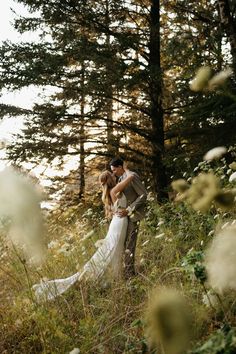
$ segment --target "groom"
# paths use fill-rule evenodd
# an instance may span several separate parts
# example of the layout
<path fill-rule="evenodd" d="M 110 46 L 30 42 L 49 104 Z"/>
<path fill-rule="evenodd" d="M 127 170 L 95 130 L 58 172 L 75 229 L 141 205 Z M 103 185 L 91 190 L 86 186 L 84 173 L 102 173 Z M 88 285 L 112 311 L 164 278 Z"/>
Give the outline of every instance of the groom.
<path fill-rule="evenodd" d="M 140 219 L 141 220 L 145 215 L 145 211 L 147 196 L 147 192 L 138 175 L 133 172 L 134 178 L 128 186 L 124 189 L 123 193 L 125 194 L 127 201 L 127 209 L 119 209 L 118 214 L 121 218 L 122 217 L 128 216 L 128 225 L 125 243 L 125 254 L 124 258 L 125 266 L 125 278 L 127 279 L 135 275 L 135 269 L 134 265 L 135 259 L 135 252 Z M 126 173 L 123 164 L 123 160 L 119 158 L 113 158 L 110 163 L 111 170 L 115 176 L 119 178 L 118 182 L 122 181 L 126 177 Z"/>

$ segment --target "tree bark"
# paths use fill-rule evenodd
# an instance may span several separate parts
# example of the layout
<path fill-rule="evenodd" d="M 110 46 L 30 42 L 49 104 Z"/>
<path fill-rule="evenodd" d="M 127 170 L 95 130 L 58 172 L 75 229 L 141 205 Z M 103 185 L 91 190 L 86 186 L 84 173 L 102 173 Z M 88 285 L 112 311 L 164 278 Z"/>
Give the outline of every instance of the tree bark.
<path fill-rule="evenodd" d="M 85 73 L 85 69 L 84 62 L 82 64 L 82 68 L 81 73 L 82 71 L 81 82 L 81 99 L 80 103 L 81 115 L 80 121 L 79 136 L 79 143 L 80 153 L 79 158 L 80 156 L 79 163 L 79 193 L 78 195 L 79 199 L 83 199 L 85 191 L 85 150 L 84 146 L 85 136 L 85 130 L 84 126 L 85 122 L 84 116 L 85 112 L 85 92 L 84 88 L 85 84 L 85 76 L 84 78 Z"/>
<path fill-rule="evenodd" d="M 107 126 L 106 130 L 107 142 L 107 150 L 109 155 L 114 157 L 117 153 L 117 145 L 115 141 L 114 131 L 113 116 L 113 98 L 112 73 L 113 71 L 112 60 L 113 59 L 109 58 L 106 63 L 106 93 L 105 95 L 106 99 L 105 106 L 105 112 L 107 119 Z M 110 26 L 109 2 L 110 1 L 106 0 L 106 1 L 106 14 L 105 18 L 107 28 L 111 27 Z M 108 52 L 112 53 L 110 41 L 110 34 L 106 32 L 106 45 Z"/>
<path fill-rule="evenodd" d="M 227 35 L 230 45 L 233 64 L 234 77 L 236 77 L 236 22 L 231 13 L 230 7 L 229 0 L 218 0 L 219 11 L 220 15 L 220 19 L 222 27 L 225 31 Z"/>
<path fill-rule="evenodd" d="M 164 114 L 162 104 L 162 78 L 160 52 L 160 0 L 151 0 L 150 23 L 150 31 L 149 54 L 149 72 L 150 76 L 149 79 L 150 101 L 150 113 L 153 135 L 152 139 L 153 161 L 153 174 L 157 199 L 157 201 L 162 202 L 168 198 L 167 187 L 167 180 L 165 168 L 163 161 L 164 149 L 165 151 L 164 142 Z"/>

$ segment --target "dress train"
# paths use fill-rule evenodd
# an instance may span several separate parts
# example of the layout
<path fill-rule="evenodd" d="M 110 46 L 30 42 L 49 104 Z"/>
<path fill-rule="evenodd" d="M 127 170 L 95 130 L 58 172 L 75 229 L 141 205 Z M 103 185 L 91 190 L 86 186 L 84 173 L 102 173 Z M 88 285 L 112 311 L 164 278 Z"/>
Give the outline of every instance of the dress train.
<path fill-rule="evenodd" d="M 126 234 L 128 223 L 128 217 L 123 217 L 121 218 L 116 215 L 114 215 L 110 224 L 108 232 L 102 244 L 80 271 L 66 278 L 46 281 L 41 280 L 40 284 L 35 284 L 32 288 L 38 301 L 42 301 L 53 300 L 59 295 L 63 294 L 66 290 L 70 288 L 74 283 L 83 279 L 98 280 L 110 266 L 113 275 L 115 278 L 119 274 L 121 266 L 122 255 L 123 251 Z M 120 207 L 126 207 L 126 199 L 124 193 L 114 206 L 114 210 Z"/>

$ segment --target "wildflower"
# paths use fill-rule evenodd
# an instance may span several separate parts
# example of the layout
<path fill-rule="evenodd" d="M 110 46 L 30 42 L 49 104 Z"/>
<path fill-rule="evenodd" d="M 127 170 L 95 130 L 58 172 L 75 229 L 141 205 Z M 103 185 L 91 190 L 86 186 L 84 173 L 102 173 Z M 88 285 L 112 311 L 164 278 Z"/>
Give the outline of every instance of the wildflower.
<path fill-rule="evenodd" d="M 143 265 L 145 263 L 145 259 L 143 258 L 141 258 L 140 261 L 140 265 Z"/>
<path fill-rule="evenodd" d="M 180 354 L 186 351 L 189 342 L 190 334 L 190 318 L 189 313 L 190 313 L 185 300 L 178 292 L 170 289 L 157 289 L 150 299 L 147 311 L 147 335 L 151 346 L 158 346 L 160 343 L 164 352 L 170 354 Z"/>
<path fill-rule="evenodd" d="M 89 238 L 94 234 L 94 230 L 91 230 L 91 231 L 84 235 L 84 237 L 82 238 L 82 242 L 83 241 Z"/>
<path fill-rule="evenodd" d="M 206 256 L 206 268 L 208 275 L 208 280 L 211 287 L 217 291 L 222 292 L 228 289 L 232 289 L 236 290 L 236 225 L 232 226 L 229 226 L 220 231 L 214 238 L 210 246 L 207 251 Z"/>
<path fill-rule="evenodd" d="M 207 293 L 203 295 L 202 300 L 203 304 L 207 305 L 205 306 L 207 307 L 211 307 L 213 306 L 215 308 L 219 307 L 219 302 L 216 294 L 211 290 L 207 291 Z"/>
<path fill-rule="evenodd" d="M 234 172 L 234 173 L 230 175 L 229 180 L 229 182 L 232 182 L 236 180 L 236 172 Z"/>
<path fill-rule="evenodd" d="M 70 248 L 71 245 L 69 243 L 65 242 L 61 247 L 61 248 L 58 249 L 57 252 L 58 253 L 60 254 L 61 253 L 65 255 L 68 255 L 70 252 L 71 251 Z"/>
<path fill-rule="evenodd" d="M 215 75 L 209 80 L 208 84 L 208 88 L 211 92 L 212 91 L 218 87 L 222 86 L 228 78 L 229 77 L 231 76 L 233 72 L 232 69 L 228 68 L 228 69 L 220 71 L 220 72 Z"/>
<path fill-rule="evenodd" d="M 15 322 L 15 326 L 18 327 L 22 325 L 23 321 L 22 320 L 18 318 Z"/>
<path fill-rule="evenodd" d="M 193 91 L 197 92 L 201 91 L 206 88 L 210 79 L 211 75 L 211 68 L 207 66 L 199 68 L 194 79 L 190 82 L 190 89 Z"/>
<path fill-rule="evenodd" d="M 210 173 L 206 174 L 207 173 L 203 173 L 194 178 L 192 184 L 187 193 L 187 200 L 192 206 L 196 211 L 205 212 L 211 207 L 212 202 L 219 191 L 219 184 L 218 180 L 216 176 Z"/>
<path fill-rule="evenodd" d="M 230 222 L 229 221 L 225 223 L 221 226 L 221 228 L 222 230 L 229 226 Z"/>
<path fill-rule="evenodd" d="M 100 248 L 104 243 L 105 240 L 103 239 L 99 239 L 101 240 L 97 240 L 94 245 L 95 245 L 96 248 Z"/>
<path fill-rule="evenodd" d="M 229 166 L 231 170 L 236 171 L 236 162 L 232 162 Z"/>
<path fill-rule="evenodd" d="M 222 146 L 218 147 L 216 147 L 210 150 L 205 154 L 203 158 L 205 159 L 203 160 L 210 161 L 214 159 L 218 159 L 222 157 L 222 155 L 224 155 L 227 151 L 226 147 Z"/>
<path fill-rule="evenodd" d="M 211 76 L 211 68 L 208 66 L 204 66 L 200 68 L 199 68 L 194 79 L 190 82 L 190 88 L 191 90 L 196 92 L 201 91 L 205 88 L 206 88 Z"/>
<path fill-rule="evenodd" d="M 157 239 L 161 238 L 165 236 L 165 233 L 161 233 L 157 235 L 156 234 L 155 239 Z"/>
<path fill-rule="evenodd" d="M 56 248 L 59 246 L 59 241 L 57 240 L 54 240 L 50 241 L 50 242 L 47 247 L 49 248 L 47 249 L 51 249 Z"/>
<path fill-rule="evenodd" d="M 189 187 L 189 185 L 185 179 L 180 179 L 173 181 L 171 184 L 172 188 L 176 191 L 180 193 L 182 193 L 186 191 Z"/>
<path fill-rule="evenodd" d="M 79 348 L 75 348 L 71 351 L 70 352 L 69 354 L 79 354 L 80 352 Z"/>

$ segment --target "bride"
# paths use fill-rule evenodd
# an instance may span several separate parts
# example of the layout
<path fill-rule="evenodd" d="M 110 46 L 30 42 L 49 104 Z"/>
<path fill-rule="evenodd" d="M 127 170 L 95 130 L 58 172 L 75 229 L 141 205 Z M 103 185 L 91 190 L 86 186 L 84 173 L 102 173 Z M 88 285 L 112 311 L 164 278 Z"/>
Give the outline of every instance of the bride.
<path fill-rule="evenodd" d="M 39 301 L 52 300 L 57 296 L 63 293 L 77 281 L 84 279 L 96 280 L 101 277 L 109 267 L 114 278 L 120 273 L 122 256 L 128 223 L 128 217 L 119 217 L 116 213 L 119 208 L 127 208 L 127 201 L 125 195 L 122 193 L 135 176 L 131 172 L 126 170 L 126 178 L 116 184 L 116 178 L 110 171 L 106 171 L 101 174 L 99 178 L 103 191 L 102 196 L 102 200 L 105 206 L 105 213 L 108 218 L 112 217 L 107 234 L 102 244 L 81 270 L 68 278 L 45 281 L 42 280 L 40 284 L 36 284 L 32 287 L 35 293 L 36 297 Z"/>

